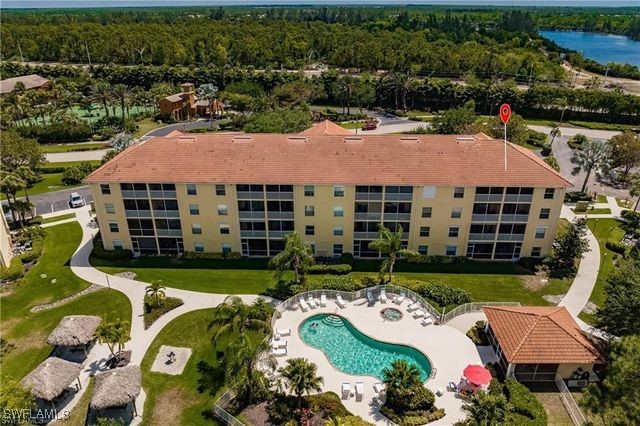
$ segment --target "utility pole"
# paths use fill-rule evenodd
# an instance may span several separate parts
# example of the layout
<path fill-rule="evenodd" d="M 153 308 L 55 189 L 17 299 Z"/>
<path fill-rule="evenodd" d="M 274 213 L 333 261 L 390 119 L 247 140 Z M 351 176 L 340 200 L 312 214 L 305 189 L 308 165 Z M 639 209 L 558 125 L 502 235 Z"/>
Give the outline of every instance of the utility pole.
<path fill-rule="evenodd" d="M 89 50 L 88 48 L 88 44 L 86 40 L 85 41 L 85 46 L 88 59 L 88 63 L 91 68 L 91 62 Z"/>
<path fill-rule="evenodd" d="M 531 85 L 532 76 L 533 70 L 533 65 L 534 67 L 533 61 L 531 64 L 529 76 L 528 83 L 529 88 Z"/>
<path fill-rule="evenodd" d="M 22 54 L 21 46 L 19 40 L 17 40 L 17 45 L 19 52 L 22 64 L 23 62 L 24 64 L 23 52 Z"/>

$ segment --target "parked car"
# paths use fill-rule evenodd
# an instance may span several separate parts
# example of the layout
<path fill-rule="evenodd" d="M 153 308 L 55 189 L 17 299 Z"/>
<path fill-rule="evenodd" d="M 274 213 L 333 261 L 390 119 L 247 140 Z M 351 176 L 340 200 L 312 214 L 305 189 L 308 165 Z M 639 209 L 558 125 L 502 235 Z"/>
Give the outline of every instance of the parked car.
<path fill-rule="evenodd" d="M 69 204 L 71 208 L 81 207 L 85 205 L 85 201 L 84 200 L 78 193 L 74 192 L 70 194 L 69 200 Z"/>
<path fill-rule="evenodd" d="M 377 123 L 375 122 L 369 122 L 362 126 L 361 130 L 365 131 L 368 130 L 375 130 L 377 127 Z"/>

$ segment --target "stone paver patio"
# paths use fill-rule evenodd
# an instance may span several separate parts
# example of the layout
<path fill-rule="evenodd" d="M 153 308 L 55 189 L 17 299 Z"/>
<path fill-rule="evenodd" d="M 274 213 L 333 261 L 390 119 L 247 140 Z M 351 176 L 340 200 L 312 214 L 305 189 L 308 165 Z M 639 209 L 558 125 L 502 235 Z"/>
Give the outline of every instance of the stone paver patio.
<path fill-rule="evenodd" d="M 151 371 L 163 373 L 171 375 L 181 375 L 192 353 L 191 348 L 167 346 L 168 345 L 162 345 L 151 367 Z M 175 358 L 173 362 L 169 362 L 169 355 L 172 351 L 175 355 Z"/>

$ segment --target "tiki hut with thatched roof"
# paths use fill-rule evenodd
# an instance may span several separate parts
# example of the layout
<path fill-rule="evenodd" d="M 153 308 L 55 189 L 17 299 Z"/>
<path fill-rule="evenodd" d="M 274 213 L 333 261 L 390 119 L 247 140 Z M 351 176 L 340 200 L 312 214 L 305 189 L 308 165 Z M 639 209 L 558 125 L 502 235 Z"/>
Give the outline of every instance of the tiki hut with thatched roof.
<path fill-rule="evenodd" d="M 128 366 L 119 368 L 95 375 L 95 383 L 91 399 L 90 406 L 93 409 L 100 410 L 113 407 L 122 407 L 133 401 L 134 412 L 137 414 L 135 407 L 135 401 L 141 390 L 141 371 L 139 366 L 135 365 Z"/>
<path fill-rule="evenodd" d="M 102 321 L 101 317 L 95 316 L 77 315 L 63 317 L 57 327 L 52 331 L 47 340 L 48 344 L 55 346 L 75 347 L 80 346 L 84 348 L 86 354 L 86 348 L 93 340 L 95 331 Z"/>
<path fill-rule="evenodd" d="M 79 375 L 82 369 L 80 364 L 68 361 L 55 357 L 50 357 L 43 362 L 20 381 L 23 386 L 28 389 L 37 398 L 51 402 L 59 396 L 76 380 L 79 382 L 76 390 L 81 388 L 79 379 Z"/>

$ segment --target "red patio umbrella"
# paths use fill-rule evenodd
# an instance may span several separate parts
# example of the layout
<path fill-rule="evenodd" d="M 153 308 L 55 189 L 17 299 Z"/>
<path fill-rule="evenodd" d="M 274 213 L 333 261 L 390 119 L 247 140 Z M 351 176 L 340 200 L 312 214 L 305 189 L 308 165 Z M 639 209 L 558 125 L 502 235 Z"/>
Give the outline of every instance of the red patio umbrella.
<path fill-rule="evenodd" d="M 489 370 L 484 367 L 480 365 L 468 365 L 463 371 L 464 377 L 471 383 L 480 386 L 486 385 L 492 380 L 492 376 Z"/>

